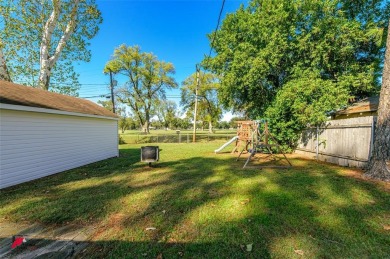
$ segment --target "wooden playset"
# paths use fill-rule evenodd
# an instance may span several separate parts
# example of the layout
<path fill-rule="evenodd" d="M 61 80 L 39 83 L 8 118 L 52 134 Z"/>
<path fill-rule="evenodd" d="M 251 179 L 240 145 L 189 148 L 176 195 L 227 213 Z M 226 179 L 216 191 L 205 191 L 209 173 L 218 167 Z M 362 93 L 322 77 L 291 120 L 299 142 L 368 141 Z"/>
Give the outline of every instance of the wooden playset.
<path fill-rule="evenodd" d="M 240 146 L 242 149 L 241 153 L 244 151 L 248 151 L 248 148 L 252 142 L 252 138 L 253 132 L 257 131 L 257 126 L 258 126 L 255 121 L 236 121 L 237 125 L 237 135 L 236 144 L 233 150 L 232 149 L 232 153 L 234 153 L 239 150 Z"/>
<path fill-rule="evenodd" d="M 281 147 L 276 140 L 269 131 L 268 124 L 267 120 L 259 120 L 257 121 L 236 121 L 237 125 L 237 135 L 230 140 L 219 148 L 214 151 L 217 153 L 224 149 L 227 146 L 235 141 L 235 146 L 231 153 L 234 153 L 240 150 L 239 155 L 236 160 L 237 162 L 245 150 L 246 152 L 250 153 L 243 167 L 244 169 L 254 156 L 258 153 L 266 155 L 257 160 L 263 159 L 265 163 L 258 168 L 273 167 L 283 168 L 286 167 L 291 167 L 292 165 L 286 156 Z M 268 163 L 269 161 L 274 162 L 282 159 L 286 160 L 288 165 L 271 165 Z M 274 153 L 276 152 L 282 152 L 283 158 L 281 159 L 276 157 Z M 261 133 L 260 131 L 262 127 L 263 131 Z"/>
<path fill-rule="evenodd" d="M 267 165 L 259 166 L 260 168 L 269 167 L 291 167 L 292 165 L 286 156 L 281 147 L 276 140 L 269 131 L 268 124 L 267 120 L 261 120 L 259 121 L 237 121 L 236 123 L 238 124 L 237 131 L 236 145 L 232 152 L 233 153 L 241 149 L 240 153 L 236 160 L 238 160 L 245 151 L 250 153 L 243 167 L 244 169 L 253 157 L 258 153 L 267 154 L 267 158 L 271 157 L 273 160 L 277 160 L 273 152 L 276 150 L 282 153 L 284 159 L 287 161 L 288 165 Z M 263 123 L 263 130 L 264 131 L 260 132 L 260 127 Z"/>

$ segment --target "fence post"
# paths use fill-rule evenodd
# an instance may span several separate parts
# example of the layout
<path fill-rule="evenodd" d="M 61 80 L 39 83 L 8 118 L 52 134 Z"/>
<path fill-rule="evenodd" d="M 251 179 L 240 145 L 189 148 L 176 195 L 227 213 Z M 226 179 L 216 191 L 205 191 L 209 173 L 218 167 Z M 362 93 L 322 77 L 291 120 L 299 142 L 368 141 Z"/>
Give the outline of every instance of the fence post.
<path fill-rule="evenodd" d="M 189 143 L 189 134 L 187 132 L 187 143 Z"/>

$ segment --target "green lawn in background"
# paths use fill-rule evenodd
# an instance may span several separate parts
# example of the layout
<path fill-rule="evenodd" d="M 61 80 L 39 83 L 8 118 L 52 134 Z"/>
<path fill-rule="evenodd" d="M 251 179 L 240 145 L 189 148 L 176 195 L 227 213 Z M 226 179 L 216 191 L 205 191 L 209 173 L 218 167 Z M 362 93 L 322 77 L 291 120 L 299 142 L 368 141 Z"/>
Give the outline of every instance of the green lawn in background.
<path fill-rule="evenodd" d="M 238 130 L 234 129 L 232 130 L 224 129 L 215 129 L 214 128 L 213 133 L 209 133 L 208 129 L 203 130 L 199 129 L 196 132 L 197 135 L 218 134 L 236 134 Z M 157 130 L 150 130 L 150 134 L 154 135 L 157 134 L 162 134 L 160 135 L 169 134 L 177 134 L 177 130 L 169 130 L 159 129 Z M 121 130 L 119 132 L 120 134 L 129 135 L 143 135 L 144 133 L 138 130 L 126 130 L 123 134 Z M 191 130 L 180 130 L 181 135 L 182 134 L 191 134 L 194 132 Z"/>
<path fill-rule="evenodd" d="M 141 145 L 120 145 L 120 157 L 110 159 L 3 190 L 0 197 L 0 222 L 37 222 L 49 225 L 77 224 L 81 226 L 94 225 L 97 230 L 90 240 L 91 244 L 80 257 L 145 258 L 155 258 L 161 255 L 166 258 L 385 258 L 390 256 L 390 194 L 385 185 L 366 181 L 349 176 L 354 170 L 296 157 L 291 158 L 294 167 L 287 169 L 242 169 L 244 158 L 235 162 L 236 156 L 229 153 L 234 146 L 229 146 L 222 155 L 213 153 L 223 142 L 210 142 L 191 144 L 160 144 L 160 161 L 150 168 L 144 163 L 139 162 Z"/>
<path fill-rule="evenodd" d="M 149 134 L 145 134 L 137 130 L 127 130 L 123 133 L 119 130 L 120 144 L 128 144 L 151 143 L 191 143 L 193 140 L 193 132 L 189 130 L 182 130 L 178 131 L 174 130 L 151 130 Z M 210 133 L 207 131 L 198 130 L 196 133 L 196 142 L 205 142 L 217 140 L 222 140 L 226 141 L 230 139 L 237 134 L 236 130 L 217 130 L 213 132 L 215 133 Z"/>

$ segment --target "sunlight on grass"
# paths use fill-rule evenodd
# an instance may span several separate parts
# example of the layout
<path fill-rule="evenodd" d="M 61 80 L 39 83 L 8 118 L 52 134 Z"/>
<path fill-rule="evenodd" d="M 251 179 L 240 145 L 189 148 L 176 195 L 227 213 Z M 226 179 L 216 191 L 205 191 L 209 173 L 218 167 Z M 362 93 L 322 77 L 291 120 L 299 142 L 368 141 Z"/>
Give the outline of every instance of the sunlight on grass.
<path fill-rule="evenodd" d="M 25 206 L 26 203 L 30 203 L 34 204 L 38 203 L 44 199 L 41 197 L 28 197 L 26 198 L 20 198 L 11 202 L 12 203 L 2 205 L 0 211 L 0 223 L 1 221 L 1 217 L 3 217 L 6 219 L 8 219 L 8 217 L 17 216 L 14 214 L 24 214 L 19 212 L 20 209 Z"/>
<path fill-rule="evenodd" d="M 285 230 L 286 237 L 278 237 L 270 241 L 270 249 L 275 258 L 316 258 L 319 253 L 319 248 L 315 241 L 311 238 L 306 235 L 299 234 L 291 235 L 289 230 Z M 283 233 L 283 230 L 280 231 Z"/>
<path fill-rule="evenodd" d="M 161 190 L 156 188 L 157 189 L 141 190 L 136 190 L 130 194 L 121 198 L 118 200 L 112 201 L 111 205 L 118 208 L 118 210 L 128 212 L 134 211 L 137 213 L 143 212 L 144 211 L 149 207 L 151 202 L 155 197 L 161 193 Z"/>
<path fill-rule="evenodd" d="M 204 179 L 202 183 L 205 184 L 215 184 L 220 183 L 226 179 L 223 176 L 219 175 L 214 175 L 209 177 L 208 177 Z"/>
<path fill-rule="evenodd" d="M 151 172 L 149 171 L 153 169 L 148 169 L 144 172 L 137 173 L 132 175 L 132 179 L 128 182 L 130 188 L 138 188 L 150 186 L 156 186 L 160 184 L 164 184 L 169 178 L 169 174 L 166 170 L 165 172 L 161 170 L 160 170 L 156 172 Z"/>
<path fill-rule="evenodd" d="M 249 196 L 243 195 L 231 195 L 225 197 L 221 199 L 214 200 L 206 203 L 200 207 L 193 210 L 187 215 L 187 219 L 198 224 L 203 224 L 215 222 L 226 222 L 239 220 L 243 219 L 247 217 L 247 208 L 246 204 L 250 201 Z"/>
<path fill-rule="evenodd" d="M 327 258 L 338 257 L 349 258 L 357 256 L 383 258 L 390 254 L 390 234 L 384 227 L 390 224 L 390 194 L 374 184 L 344 176 L 347 169 L 292 156 L 294 167 L 287 169 L 242 169 L 246 153 L 240 161 L 235 161 L 236 156 L 229 153 L 214 154 L 214 150 L 222 144 L 210 142 L 191 144 L 160 144 L 160 161 L 150 166 L 139 161 L 140 145 L 121 145 L 120 157 L 106 160 L 4 190 L 0 197 L 0 221 L 17 222 L 21 220 L 32 223 L 38 222 L 48 225 L 61 225 L 74 224 L 82 226 L 94 226 L 96 230 L 90 241 L 91 245 L 87 250 L 87 255 L 114 258 L 155 258 L 161 253 L 166 258 L 271 258 Z M 253 244 L 253 252 L 246 251 L 246 244 Z"/>
<path fill-rule="evenodd" d="M 344 227 L 344 226 L 348 226 L 348 222 L 346 222 L 344 218 L 340 217 L 337 213 L 333 212 L 332 211 L 332 207 L 324 207 L 319 210 L 318 209 L 319 214 L 316 218 L 317 222 L 322 225 L 320 226 L 322 227 L 331 230 L 338 231 Z"/>
<path fill-rule="evenodd" d="M 335 190 L 330 187 L 328 183 L 325 182 L 317 185 L 315 191 L 318 195 L 318 196 L 322 201 L 332 205 L 335 206 L 343 206 L 349 203 L 350 202 L 348 198 L 344 195 L 335 192 Z"/>
<path fill-rule="evenodd" d="M 62 189 L 64 191 L 74 191 L 79 189 L 83 189 L 87 188 L 96 187 L 103 185 L 110 182 L 118 182 L 122 181 L 127 177 L 125 176 L 115 176 L 117 177 L 112 177 L 104 179 L 100 178 L 90 178 L 60 185 L 54 188 L 58 189 Z"/>
<path fill-rule="evenodd" d="M 375 198 L 371 195 L 368 192 L 368 191 L 358 187 L 353 187 L 350 189 L 351 201 L 357 203 L 357 204 L 366 205 L 374 204 L 375 202 Z"/>

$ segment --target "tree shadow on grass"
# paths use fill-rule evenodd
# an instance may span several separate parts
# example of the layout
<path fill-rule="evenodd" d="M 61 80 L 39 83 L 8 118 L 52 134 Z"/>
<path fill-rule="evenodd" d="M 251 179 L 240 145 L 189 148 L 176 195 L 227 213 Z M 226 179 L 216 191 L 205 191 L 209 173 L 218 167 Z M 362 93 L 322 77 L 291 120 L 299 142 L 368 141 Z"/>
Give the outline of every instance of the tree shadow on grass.
<path fill-rule="evenodd" d="M 389 237 L 382 227 L 381 222 L 390 223 L 390 208 L 389 195 L 370 183 L 358 181 L 339 175 L 335 166 L 319 165 L 312 161 L 292 161 L 300 166 L 282 170 L 270 169 L 241 169 L 243 161 L 235 162 L 231 155 L 226 159 L 214 157 L 193 157 L 162 162 L 151 169 L 139 163 L 139 149 L 122 150 L 120 158 L 100 162 L 72 171 L 70 175 L 58 175 L 35 184 L 39 186 L 51 185 L 48 193 L 36 194 L 26 186 L 6 191 L 1 199 L 6 206 L 28 195 L 29 200 L 9 211 L 19 219 L 24 212 L 28 216 L 27 220 L 58 224 L 75 223 L 84 225 L 97 224 L 97 231 L 91 238 L 89 247 L 80 257 L 140 257 L 155 258 L 160 254 L 167 258 L 183 257 L 190 258 L 246 258 L 293 257 L 302 254 L 306 257 L 384 257 L 389 254 Z M 247 244 L 254 244 L 251 252 L 246 251 Z M 82 177 L 86 172 L 89 177 Z"/>
<path fill-rule="evenodd" d="M 112 158 L 97 162 L 53 175 L 21 184 L 1 190 L 0 207 L 0 216 L 5 210 L 9 210 L 6 214 L 12 214 L 15 222 L 17 220 L 32 220 L 47 223 L 63 223 L 69 221 L 77 220 L 84 221 L 88 219 L 104 215 L 104 209 L 105 204 L 112 200 L 124 195 L 118 187 L 118 182 L 123 175 L 131 177 L 131 169 L 134 168 L 139 160 L 139 149 L 127 149 L 121 150 L 119 158 Z M 27 219 L 24 215 L 30 215 Z"/>
<path fill-rule="evenodd" d="M 361 258 L 378 257 L 387 257 L 390 253 L 390 248 L 386 244 L 390 242 L 390 238 L 383 226 L 390 224 L 390 195 L 371 183 L 343 176 L 337 173 L 338 167 L 312 161 L 307 161 L 307 165 L 300 166 L 285 170 L 264 170 L 260 171 L 269 181 L 259 184 L 258 188 L 252 189 L 252 197 L 257 197 L 256 203 L 265 205 L 269 212 L 264 216 L 254 213 L 257 225 L 262 226 L 266 236 L 271 236 L 267 239 L 271 241 L 269 249 L 283 257 L 291 257 L 291 251 L 301 250 L 307 257 L 357 257 Z M 255 178 L 259 171 L 253 170 L 246 173 L 246 178 Z M 274 184 L 276 188 L 269 188 L 270 183 Z"/>

